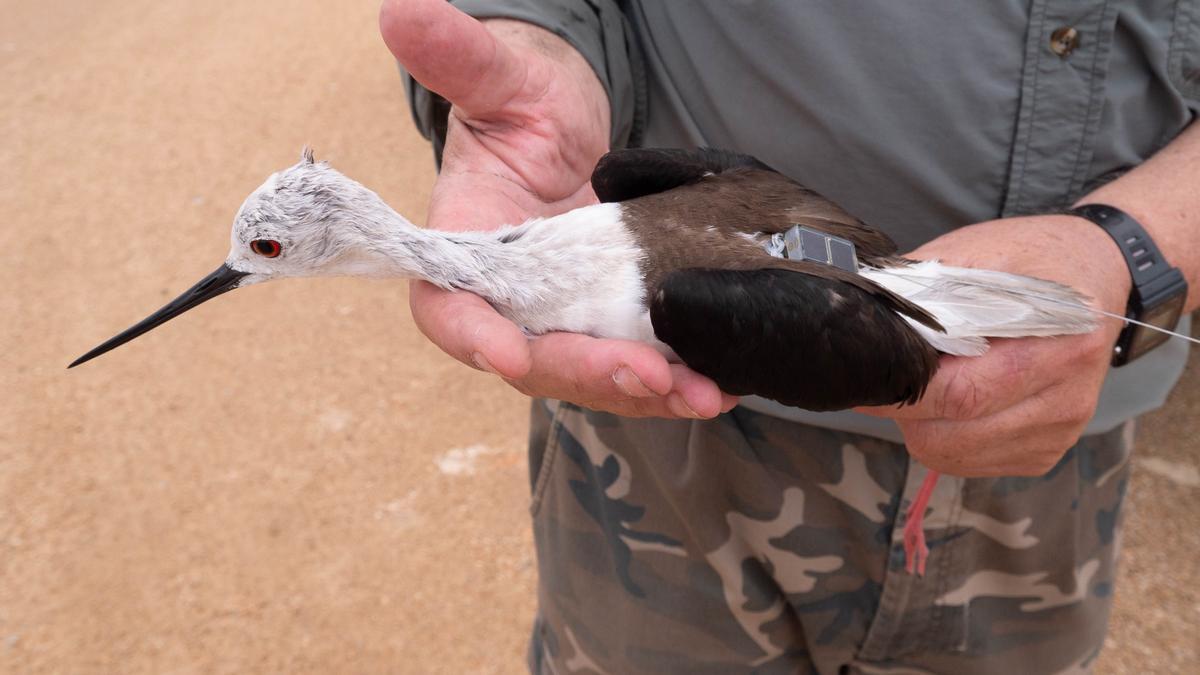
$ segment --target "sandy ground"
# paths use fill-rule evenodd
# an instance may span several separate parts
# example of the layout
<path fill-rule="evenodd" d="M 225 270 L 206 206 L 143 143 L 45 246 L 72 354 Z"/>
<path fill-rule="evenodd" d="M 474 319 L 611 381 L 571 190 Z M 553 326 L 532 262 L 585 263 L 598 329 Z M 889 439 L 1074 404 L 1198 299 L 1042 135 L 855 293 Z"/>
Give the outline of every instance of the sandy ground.
<path fill-rule="evenodd" d="M 302 143 L 377 190 L 395 207 L 420 222 L 433 178 L 429 150 L 410 125 L 394 66 L 376 34 L 376 0 L 335 3 L 304 0 L 243 2 L 0 0 L 0 202 L 7 221 L 0 231 L 0 510 L 0 673 L 520 673 L 536 575 L 526 519 L 525 401 L 494 380 L 460 366 L 425 342 L 409 322 L 404 284 L 348 280 L 296 281 L 257 287 L 221 298 L 84 368 L 63 370 L 73 357 L 152 310 L 216 266 L 226 253 L 228 225 L 240 200 L 270 172 L 295 161 Z M 1146 424 L 1131 494 L 1124 569 L 1110 649 L 1102 656 L 1102 673 L 1177 673 L 1196 667 L 1200 629 L 1200 479 L 1196 474 L 1200 416 L 1200 366 L 1194 361 L 1185 386 Z"/>

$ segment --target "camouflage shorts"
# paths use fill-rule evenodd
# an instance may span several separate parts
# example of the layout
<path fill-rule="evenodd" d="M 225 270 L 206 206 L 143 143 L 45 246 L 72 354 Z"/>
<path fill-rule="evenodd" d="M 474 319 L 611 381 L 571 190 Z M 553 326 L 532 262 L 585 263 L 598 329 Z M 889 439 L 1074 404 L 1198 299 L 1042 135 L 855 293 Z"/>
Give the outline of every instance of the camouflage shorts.
<path fill-rule="evenodd" d="M 534 402 L 531 458 L 534 527 L 539 563 L 539 612 L 528 657 L 534 673 L 1088 673 L 1103 641 L 1112 596 L 1120 507 L 1127 483 L 1132 424 L 1079 442 L 1046 477 L 961 480 L 944 476 L 931 501 L 925 526 L 931 549 L 926 577 L 904 573 L 900 518 L 926 472 L 898 444 L 799 425 L 739 408 L 710 422 L 625 419 L 555 402 Z"/>

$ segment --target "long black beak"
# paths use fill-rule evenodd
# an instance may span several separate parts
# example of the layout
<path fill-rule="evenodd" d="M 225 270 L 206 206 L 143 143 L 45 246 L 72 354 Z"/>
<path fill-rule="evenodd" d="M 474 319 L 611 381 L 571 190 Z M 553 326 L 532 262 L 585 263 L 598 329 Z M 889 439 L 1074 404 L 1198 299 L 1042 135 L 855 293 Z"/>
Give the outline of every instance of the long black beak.
<path fill-rule="evenodd" d="M 159 325 L 193 308 L 202 303 L 237 287 L 242 278 L 250 273 L 234 270 L 223 264 L 175 299 L 151 315 L 83 355 L 70 364 L 67 368 L 72 368 L 107 352 L 145 333 Z"/>

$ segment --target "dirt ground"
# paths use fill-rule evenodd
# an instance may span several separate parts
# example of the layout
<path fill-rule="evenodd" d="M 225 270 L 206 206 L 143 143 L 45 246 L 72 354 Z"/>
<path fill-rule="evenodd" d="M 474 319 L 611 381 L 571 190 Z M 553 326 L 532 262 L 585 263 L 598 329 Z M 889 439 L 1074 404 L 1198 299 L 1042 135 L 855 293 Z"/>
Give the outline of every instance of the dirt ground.
<path fill-rule="evenodd" d="M 0 0 L 0 205 L 7 220 L 0 232 L 0 518 L 0 673 L 521 673 L 536 576 L 526 518 L 525 401 L 491 378 L 462 367 L 425 342 L 409 321 L 404 284 L 347 280 L 296 281 L 256 287 L 224 297 L 85 367 L 66 372 L 69 360 L 153 310 L 219 264 L 227 252 L 229 222 L 243 197 L 269 173 L 295 161 L 304 142 L 419 223 L 433 178 L 429 149 L 411 127 L 395 68 L 375 29 L 376 1 L 262 0 L 222 3 L 169 0 Z M 1167 409 L 1146 420 L 1130 495 L 1123 570 L 1111 640 L 1100 673 L 1179 673 L 1200 663 L 1200 474 L 1200 364 L 1196 361 Z"/>

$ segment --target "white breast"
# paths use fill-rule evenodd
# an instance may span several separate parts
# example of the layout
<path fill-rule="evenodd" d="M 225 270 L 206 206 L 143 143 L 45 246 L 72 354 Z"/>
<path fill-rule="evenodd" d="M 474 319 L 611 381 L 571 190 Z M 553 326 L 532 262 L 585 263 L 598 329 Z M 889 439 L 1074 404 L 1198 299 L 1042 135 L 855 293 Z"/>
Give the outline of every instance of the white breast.
<path fill-rule="evenodd" d="M 547 219 L 536 219 L 502 232 L 500 236 L 517 236 L 503 247 L 505 254 L 519 259 L 509 263 L 526 270 L 520 292 L 494 302 L 499 311 L 532 334 L 560 331 L 578 332 L 598 337 L 635 340 L 661 345 L 654 337 L 646 304 L 646 292 L 640 266 L 644 256 L 635 239 L 624 225 L 620 204 L 608 203 L 584 207 Z"/>

